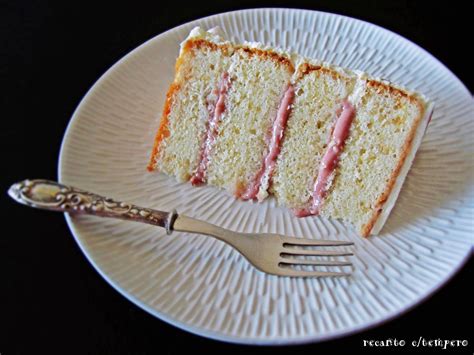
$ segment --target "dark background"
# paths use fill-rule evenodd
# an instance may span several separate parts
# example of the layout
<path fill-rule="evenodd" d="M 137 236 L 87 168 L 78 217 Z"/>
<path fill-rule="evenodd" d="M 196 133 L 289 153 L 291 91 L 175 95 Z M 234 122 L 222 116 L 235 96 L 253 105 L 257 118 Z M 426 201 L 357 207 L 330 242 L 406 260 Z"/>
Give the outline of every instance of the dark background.
<path fill-rule="evenodd" d="M 306 8 L 343 14 L 371 22 L 401 34 L 429 51 L 449 68 L 473 91 L 472 16 L 465 1 L 438 2 L 432 1 L 293 1 L 263 2 L 243 1 L 210 3 L 200 0 L 189 5 L 175 1 L 142 3 L 135 1 L 122 6 L 117 2 L 96 4 L 36 1 L 24 2 L 1 2 L 0 18 L 1 34 L 0 70 L 2 81 L 1 149 L 2 157 L 0 202 L 3 229 L 0 241 L 0 354 L 149 354 L 177 354 L 187 347 L 194 352 L 291 353 L 325 354 L 331 351 L 357 352 L 361 350 L 380 353 L 393 352 L 406 353 L 414 349 L 363 348 L 362 340 L 396 338 L 408 341 L 423 336 L 427 338 L 470 339 L 469 349 L 445 349 L 445 353 L 473 353 L 472 300 L 473 264 L 472 260 L 441 290 L 420 306 L 397 319 L 374 329 L 348 337 L 327 342 L 294 347 L 264 348 L 231 345 L 198 337 L 175 328 L 151 316 L 123 298 L 104 281 L 86 260 L 73 240 L 61 215 L 21 207 L 9 200 L 5 193 L 11 183 L 27 178 L 40 178 L 56 179 L 57 158 L 63 133 L 74 109 L 92 84 L 114 63 L 131 50 L 148 39 L 175 26 L 200 17 L 241 8 L 262 7 L 285 7 Z M 424 348 L 417 352 L 428 354 L 435 350 Z"/>

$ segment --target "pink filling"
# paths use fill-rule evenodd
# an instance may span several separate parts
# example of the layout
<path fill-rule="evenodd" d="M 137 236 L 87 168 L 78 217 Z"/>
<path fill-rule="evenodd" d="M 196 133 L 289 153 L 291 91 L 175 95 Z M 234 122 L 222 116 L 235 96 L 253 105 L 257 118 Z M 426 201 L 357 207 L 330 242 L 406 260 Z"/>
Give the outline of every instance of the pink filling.
<path fill-rule="evenodd" d="M 205 182 L 210 153 L 215 141 L 217 134 L 217 128 L 220 121 L 221 117 L 225 110 L 225 102 L 227 94 L 230 88 L 230 78 L 228 73 L 224 72 L 220 81 L 218 91 L 214 93 L 217 94 L 217 99 L 215 103 L 209 100 L 208 103 L 208 109 L 210 113 L 205 139 L 203 143 L 203 147 L 201 150 L 200 162 L 197 170 L 190 180 L 193 185 L 199 185 Z"/>
<path fill-rule="evenodd" d="M 319 214 L 322 203 L 326 195 L 331 176 L 332 176 L 337 166 L 340 154 L 342 151 L 346 139 L 349 134 L 351 124 L 355 115 L 355 109 L 348 100 L 343 100 L 342 105 L 342 111 L 338 110 L 337 114 L 338 116 L 335 123 L 328 146 L 319 166 L 319 170 L 317 179 L 314 185 L 312 205 L 307 209 L 294 210 L 294 212 L 297 217 L 305 217 L 311 215 L 315 215 Z"/>
<path fill-rule="evenodd" d="M 260 169 L 244 192 L 238 196 L 244 200 L 255 199 L 258 193 L 260 188 L 265 181 L 266 177 L 270 180 L 275 168 L 276 161 L 281 149 L 281 144 L 289 115 L 291 111 L 291 105 L 294 99 L 295 93 L 293 86 L 289 85 L 284 94 L 280 102 L 276 117 L 273 122 L 271 138 L 268 144 L 268 150 Z"/>

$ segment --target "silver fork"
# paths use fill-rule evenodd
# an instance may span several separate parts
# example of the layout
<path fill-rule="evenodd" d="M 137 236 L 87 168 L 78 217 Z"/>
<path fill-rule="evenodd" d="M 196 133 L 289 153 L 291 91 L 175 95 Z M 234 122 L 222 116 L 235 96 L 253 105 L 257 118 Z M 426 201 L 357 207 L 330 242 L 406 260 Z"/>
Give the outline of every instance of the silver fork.
<path fill-rule="evenodd" d="M 352 266 L 348 261 L 301 259 L 297 257 L 317 256 L 330 257 L 350 256 L 354 254 L 344 251 L 308 249 L 310 247 L 346 246 L 354 244 L 346 241 L 314 240 L 288 237 L 278 234 L 263 234 L 240 233 L 228 230 L 206 222 L 172 212 L 165 212 L 137 206 L 133 204 L 118 201 L 52 181 L 44 180 L 25 180 L 11 186 L 8 192 L 11 197 L 18 202 L 32 207 L 76 214 L 86 214 L 104 217 L 116 218 L 138 222 L 146 223 L 165 228 L 168 234 L 174 231 L 197 233 L 216 238 L 228 244 L 238 251 L 253 265 L 258 269 L 267 273 L 282 276 L 299 277 L 348 276 L 347 272 L 338 272 L 307 270 L 306 267 L 321 266 Z M 298 269 L 293 266 L 303 266 Z"/>

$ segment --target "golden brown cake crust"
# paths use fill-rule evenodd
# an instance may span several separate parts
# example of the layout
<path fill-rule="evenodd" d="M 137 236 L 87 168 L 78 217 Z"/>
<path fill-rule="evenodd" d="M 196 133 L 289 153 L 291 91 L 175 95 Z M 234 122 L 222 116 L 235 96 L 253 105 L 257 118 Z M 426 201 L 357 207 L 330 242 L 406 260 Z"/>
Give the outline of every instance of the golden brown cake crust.
<path fill-rule="evenodd" d="M 236 46 L 236 51 L 243 51 L 251 56 L 255 55 L 260 57 L 264 59 L 269 59 L 275 62 L 275 63 L 283 65 L 287 67 L 289 72 L 293 73 L 295 69 L 293 64 L 290 59 L 273 51 L 258 48 L 254 48 L 246 46 Z"/>
<path fill-rule="evenodd" d="M 166 98 L 165 104 L 157 133 L 155 137 L 154 143 L 149 163 L 146 169 L 151 172 L 156 169 L 156 157 L 158 153 L 160 144 L 164 138 L 169 137 L 168 120 L 168 116 L 171 111 L 171 108 L 175 94 L 180 88 L 178 84 L 172 83 L 167 93 Z"/>
<path fill-rule="evenodd" d="M 305 75 L 309 74 L 314 71 L 320 72 L 331 75 L 331 76 L 334 80 L 343 79 L 345 80 L 346 78 L 335 70 L 332 69 L 328 67 L 321 65 L 316 65 L 308 63 L 303 63 L 303 64 L 299 66 L 297 74 L 296 81 L 301 80 Z"/>
<path fill-rule="evenodd" d="M 226 54 L 230 53 L 232 51 L 232 47 L 230 44 L 224 43 L 216 43 L 203 39 L 191 39 L 186 42 L 183 48 L 183 53 L 197 49 L 207 48 L 213 51 L 221 50 L 225 55 Z M 180 58 L 182 57 L 181 55 L 179 59 L 178 57 L 177 66 L 179 62 L 180 64 Z"/>
<path fill-rule="evenodd" d="M 392 94 L 408 98 L 411 102 L 415 102 L 419 109 L 419 114 L 415 120 L 404 144 L 402 148 L 400 159 L 391 174 L 385 189 L 377 200 L 371 217 L 367 223 L 362 228 L 360 232 L 363 237 L 369 237 L 372 229 L 382 211 L 383 206 L 392 192 L 393 188 L 408 155 L 411 150 L 414 138 L 419 125 L 423 118 L 425 109 L 422 103 L 415 96 L 407 94 L 407 93 L 397 88 L 395 88 L 384 83 L 371 80 L 368 81 L 368 86 L 377 88 L 377 91 L 387 91 Z"/>

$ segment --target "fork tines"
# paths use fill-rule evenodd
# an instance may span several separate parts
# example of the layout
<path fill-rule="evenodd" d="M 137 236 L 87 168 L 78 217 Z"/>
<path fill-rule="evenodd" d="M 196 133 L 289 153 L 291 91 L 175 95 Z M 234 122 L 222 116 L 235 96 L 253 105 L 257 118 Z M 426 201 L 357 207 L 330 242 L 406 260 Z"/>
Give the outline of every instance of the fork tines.
<path fill-rule="evenodd" d="M 335 257 L 348 256 L 352 256 L 353 252 L 330 250 L 322 250 L 313 248 L 309 249 L 307 247 L 349 246 L 354 244 L 351 242 L 343 241 L 321 240 L 316 240 L 293 238 L 283 238 L 283 248 L 280 254 L 280 259 L 279 266 L 283 273 L 288 276 L 308 277 L 321 276 L 347 276 L 351 273 L 341 272 L 306 270 L 298 270 L 293 268 L 294 266 L 298 267 L 323 266 L 352 266 L 352 263 L 347 261 L 321 260 L 298 258 L 299 256 L 303 257 L 312 256 Z"/>
<path fill-rule="evenodd" d="M 284 247 L 289 246 L 349 246 L 354 244 L 355 243 L 347 241 L 327 240 L 315 240 L 300 238 L 295 238 L 283 237 L 285 238 L 281 238 Z"/>

